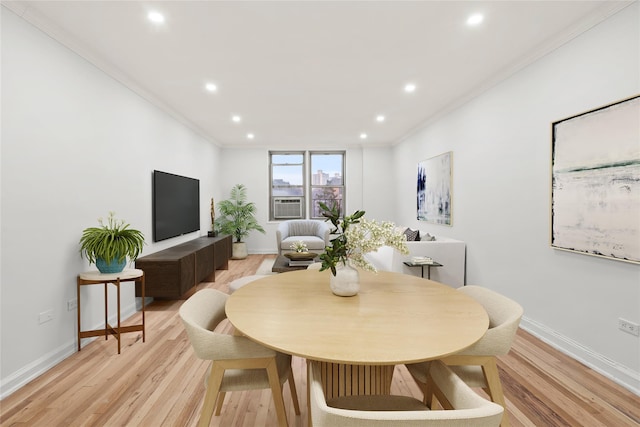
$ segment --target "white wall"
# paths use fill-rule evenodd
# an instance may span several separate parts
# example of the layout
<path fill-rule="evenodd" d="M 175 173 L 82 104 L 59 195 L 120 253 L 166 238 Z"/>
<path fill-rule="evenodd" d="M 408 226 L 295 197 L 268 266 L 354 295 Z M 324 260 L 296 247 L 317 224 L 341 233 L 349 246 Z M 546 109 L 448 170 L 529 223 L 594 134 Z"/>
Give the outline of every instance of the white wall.
<path fill-rule="evenodd" d="M 528 67 L 442 119 L 426 127 L 396 147 L 394 162 L 398 180 L 396 221 L 467 242 L 467 283 L 490 287 L 519 301 L 525 308 L 524 327 L 638 392 L 640 388 L 640 339 L 618 330 L 618 316 L 640 324 L 640 265 L 554 250 L 549 246 L 550 222 L 550 142 L 552 122 L 640 93 L 640 39 L 638 2 Z M 415 183 L 417 160 L 425 159 L 453 150 L 453 227 L 426 224 L 415 219 Z"/>
<path fill-rule="evenodd" d="M 97 225 L 97 218 L 114 211 L 144 233 L 147 239 L 144 255 L 195 237 L 197 233 L 156 244 L 152 243 L 151 179 L 153 170 L 157 169 L 200 179 L 202 234 L 209 229 L 209 198 L 218 197 L 220 150 L 170 117 L 6 9 L 2 7 L 2 56 L 1 261 L 1 357 L 0 374 L 3 396 L 40 371 L 76 351 L 76 310 L 67 311 L 67 301 L 76 297 L 76 274 L 91 268 L 80 256 L 78 242 L 83 228 Z M 82 288 L 83 329 L 99 326 L 103 311 L 102 293 L 99 286 Z M 133 285 L 123 287 L 123 310 L 130 314 L 135 310 Z M 53 321 L 38 325 L 38 313 L 53 309 Z"/>

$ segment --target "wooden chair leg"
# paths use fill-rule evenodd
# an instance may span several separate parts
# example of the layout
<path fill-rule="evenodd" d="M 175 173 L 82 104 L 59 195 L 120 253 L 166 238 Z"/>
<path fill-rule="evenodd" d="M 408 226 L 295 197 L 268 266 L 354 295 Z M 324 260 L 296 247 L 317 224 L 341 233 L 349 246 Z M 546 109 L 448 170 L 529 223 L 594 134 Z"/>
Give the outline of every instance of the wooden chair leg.
<path fill-rule="evenodd" d="M 293 401 L 295 413 L 296 415 L 300 415 L 300 409 L 297 394 L 297 392 L 294 379 L 293 373 L 290 369 L 287 382 L 288 381 L 292 399 Z"/>
<path fill-rule="evenodd" d="M 288 425 L 282 392 L 282 388 L 280 387 L 280 383 L 275 359 L 274 357 L 269 363 L 266 369 L 267 371 L 269 381 L 272 392 L 273 398 L 280 427 L 288 427 Z"/>
<path fill-rule="evenodd" d="M 216 401 L 224 374 L 224 368 L 220 367 L 215 363 L 212 363 L 211 372 L 209 376 L 205 397 L 198 425 L 198 427 L 208 427 L 210 423 Z"/>
<path fill-rule="evenodd" d="M 219 416 L 221 414 L 221 410 L 223 405 L 225 396 L 225 392 L 220 392 L 217 399 L 216 409 L 215 412 L 215 416 Z"/>
<path fill-rule="evenodd" d="M 310 370 L 312 369 L 311 363 L 312 363 L 310 360 L 306 360 L 307 378 L 306 386 L 307 394 L 307 413 L 308 425 L 309 427 L 313 427 L 311 408 L 310 386 L 311 382 L 311 374 Z"/>
<path fill-rule="evenodd" d="M 504 411 L 501 423 L 501 427 L 509 427 L 510 425 L 508 418 L 506 404 L 500 379 L 495 356 L 482 363 L 482 368 L 487 386 L 488 393 L 492 401 L 501 405 L 504 409 Z"/>
<path fill-rule="evenodd" d="M 434 392 L 434 387 L 433 382 L 430 377 L 428 374 L 426 384 L 423 384 L 423 391 L 424 395 L 423 402 L 428 408 L 433 409 L 434 409 L 434 404 L 433 400 Z"/>
<path fill-rule="evenodd" d="M 432 404 L 433 406 L 433 388 L 430 383 L 429 374 L 427 371 L 427 381 L 423 383 L 416 378 L 412 374 L 412 377 L 423 393 L 423 402 L 426 407 L 433 409 Z"/>

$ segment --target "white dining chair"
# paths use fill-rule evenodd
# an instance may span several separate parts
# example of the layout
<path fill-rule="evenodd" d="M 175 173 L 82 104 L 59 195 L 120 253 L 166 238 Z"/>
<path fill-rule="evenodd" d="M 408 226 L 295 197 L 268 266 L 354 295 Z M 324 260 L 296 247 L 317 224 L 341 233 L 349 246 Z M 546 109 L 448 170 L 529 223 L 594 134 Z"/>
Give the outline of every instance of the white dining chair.
<path fill-rule="evenodd" d="M 480 286 L 465 286 L 457 290 L 475 299 L 485 308 L 489 317 L 489 328 L 485 334 L 478 342 L 457 354 L 442 359 L 461 379 L 471 387 L 484 389 L 491 399 L 505 408 L 501 427 L 509 426 L 503 390 L 498 371 L 496 360 L 496 356 L 508 354 L 516 334 L 524 309 L 516 302 L 496 292 Z M 427 376 L 428 364 L 424 363 L 406 365 L 410 373 L 423 390 L 425 404 L 431 407 L 431 394 L 428 389 L 429 385 Z"/>
<path fill-rule="evenodd" d="M 291 365 L 291 356 L 269 349 L 242 336 L 230 335 L 214 332 L 217 325 L 226 318 L 225 307 L 228 295 L 213 289 L 202 289 L 185 301 L 180 308 L 179 312 L 192 346 L 198 358 L 212 361 L 205 379 L 206 394 L 198 425 L 200 427 L 209 426 L 217 399 L 216 415 L 220 414 L 226 392 L 245 390 L 271 388 L 279 425 L 288 426 L 282 391 L 283 383 L 288 380 L 295 411 L 298 416 L 300 412 Z"/>
<path fill-rule="evenodd" d="M 308 361 L 309 408 L 312 427 L 419 427 L 498 427 L 504 410 L 501 406 L 482 398 L 470 388 L 445 365 L 438 361 L 431 363 L 427 374 L 432 380 L 434 393 L 446 409 L 440 410 L 431 410 L 419 400 L 408 396 L 380 395 L 347 396 L 326 400 L 323 390 L 320 367 L 317 362 Z"/>

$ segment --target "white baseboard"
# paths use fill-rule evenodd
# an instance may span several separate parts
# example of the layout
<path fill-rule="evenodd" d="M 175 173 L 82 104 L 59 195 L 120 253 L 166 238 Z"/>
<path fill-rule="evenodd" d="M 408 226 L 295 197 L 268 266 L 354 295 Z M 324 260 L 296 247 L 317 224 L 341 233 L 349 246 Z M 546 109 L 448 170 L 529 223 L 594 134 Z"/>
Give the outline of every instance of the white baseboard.
<path fill-rule="evenodd" d="M 520 327 L 561 352 L 575 359 L 639 396 L 640 396 L 640 373 L 633 370 L 612 360 L 553 330 L 544 325 L 523 316 Z"/>
<path fill-rule="evenodd" d="M 0 381 L 0 400 L 4 399 L 31 381 L 55 366 L 63 360 L 77 352 L 77 337 L 71 341 L 67 342 L 32 362 Z M 141 309 L 141 303 L 140 298 L 136 298 L 136 302 L 125 307 L 121 312 L 121 318 L 126 319 Z M 117 322 L 117 315 L 115 314 L 108 319 L 110 324 Z M 83 339 L 84 346 L 89 342 L 98 338 L 96 337 Z M 105 326 L 101 323 L 90 328 L 93 329 L 99 329 Z M 146 305 L 151 299 L 145 298 Z"/>

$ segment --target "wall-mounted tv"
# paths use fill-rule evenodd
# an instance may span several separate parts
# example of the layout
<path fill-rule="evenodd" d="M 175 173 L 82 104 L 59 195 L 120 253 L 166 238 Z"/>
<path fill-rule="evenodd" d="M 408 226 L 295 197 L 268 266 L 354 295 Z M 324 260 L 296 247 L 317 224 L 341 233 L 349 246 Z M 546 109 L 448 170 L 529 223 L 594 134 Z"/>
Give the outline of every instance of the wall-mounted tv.
<path fill-rule="evenodd" d="M 156 242 L 200 230 L 199 180 L 192 178 L 154 170 L 153 175 L 153 239 Z"/>

